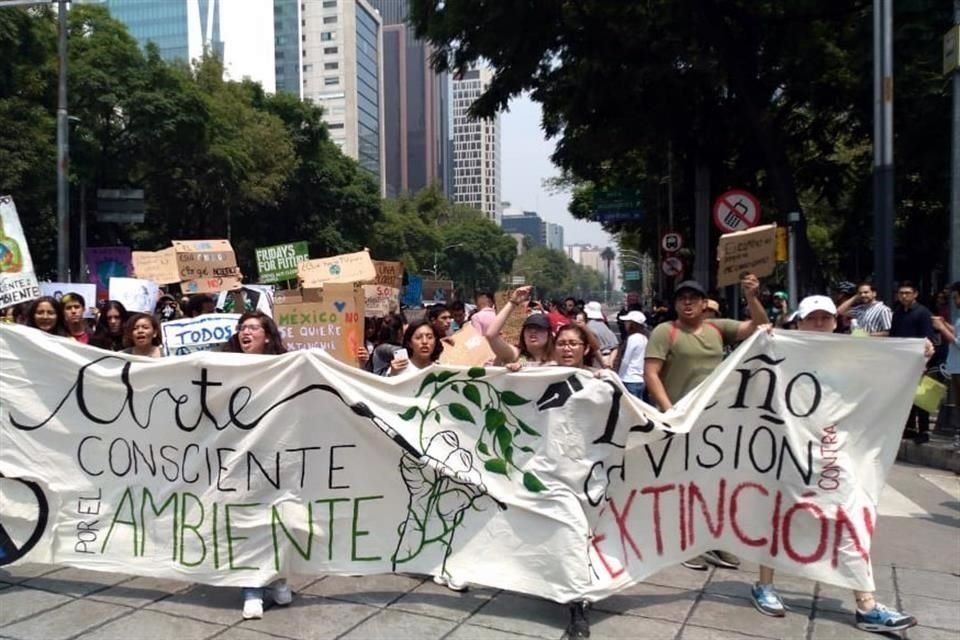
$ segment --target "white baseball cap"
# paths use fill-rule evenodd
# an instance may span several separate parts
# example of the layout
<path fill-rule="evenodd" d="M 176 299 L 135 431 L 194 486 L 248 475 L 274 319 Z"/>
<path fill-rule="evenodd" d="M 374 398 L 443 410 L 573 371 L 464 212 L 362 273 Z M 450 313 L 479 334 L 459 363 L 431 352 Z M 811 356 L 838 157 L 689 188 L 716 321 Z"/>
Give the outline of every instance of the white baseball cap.
<path fill-rule="evenodd" d="M 586 317 L 589 319 L 603 320 L 603 316 L 601 304 L 597 301 L 590 301 L 585 305 L 584 310 Z"/>
<path fill-rule="evenodd" d="M 821 295 L 813 295 L 805 298 L 801 301 L 796 312 L 792 319 L 804 319 L 809 315 L 815 311 L 825 311 L 831 315 L 837 316 L 837 309 L 833 301 L 829 297 Z"/>
<path fill-rule="evenodd" d="M 641 325 L 646 323 L 646 316 L 641 311 L 637 310 L 632 310 L 627 313 L 620 316 L 619 317 L 620 320 L 625 322 L 628 321 L 636 323 Z"/>

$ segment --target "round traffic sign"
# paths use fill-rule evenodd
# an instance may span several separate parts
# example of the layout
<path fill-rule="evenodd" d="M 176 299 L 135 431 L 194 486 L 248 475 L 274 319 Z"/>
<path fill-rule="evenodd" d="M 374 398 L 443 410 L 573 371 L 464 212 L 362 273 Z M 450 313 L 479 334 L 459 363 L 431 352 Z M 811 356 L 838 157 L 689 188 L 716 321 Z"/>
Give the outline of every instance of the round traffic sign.
<path fill-rule="evenodd" d="M 675 252 L 682 248 L 683 244 L 683 239 L 680 233 L 673 232 L 667 232 L 662 236 L 661 245 L 664 251 L 671 252 Z"/>
<path fill-rule="evenodd" d="M 682 260 L 679 257 L 671 256 L 664 259 L 661 264 L 661 269 L 664 275 L 671 277 L 682 275 L 684 269 Z"/>
<path fill-rule="evenodd" d="M 735 189 L 726 192 L 717 198 L 713 207 L 713 220 L 715 225 L 722 233 L 726 233 L 744 230 L 756 226 L 759 221 L 761 210 L 759 202 L 755 196 L 744 190 Z"/>

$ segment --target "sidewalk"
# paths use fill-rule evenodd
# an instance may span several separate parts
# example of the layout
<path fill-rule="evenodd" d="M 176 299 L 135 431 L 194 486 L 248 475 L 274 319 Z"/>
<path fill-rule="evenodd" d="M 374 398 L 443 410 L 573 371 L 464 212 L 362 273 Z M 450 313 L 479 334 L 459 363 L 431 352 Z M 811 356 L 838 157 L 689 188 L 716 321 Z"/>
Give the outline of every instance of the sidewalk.
<path fill-rule="evenodd" d="M 929 442 L 919 445 L 910 440 L 902 440 L 897 457 L 898 461 L 939 469 L 951 471 L 960 474 L 960 448 L 953 447 L 953 437 L 937 432 L 931 432 Z"/>
<path fill-rule="evenodd" d="M 507 592 L 476 588 L 459 595 L 424 579 L 395 575 L 354 578 L 331 576 L 290 581 L 297 595 L 289 608 L 269 608 L 261 621 L 242 621 L 239 589 L 210 587 L 170 581 L 27 564 L 0 572 L 0 637 L 28 640 L 167 638 L 197 640 L 210 638 L 243 640 L 314 639 L 519 640 L 533 638 L 559 640 L 565 637 L 567 608 L 551 602 Z M 755 568 L 695 572 L 677 566 L 596 605 L 591 615 L 593 639 L 743 640 L 765 638 L 808 640 L 878 638 L 854 628 L 850 591 L 787 576 L 777 577 L 781 592 L 791 611 L 781 620 L 760 615 L 748 599 L 749 583 L 756 578 Z M 950 573 L 899 568 L 875 565 L 879 600 L 915 614 L 922 624 L 904 635 L 915 640 L 956 640 L 960 635 L 960 576 Z"/>

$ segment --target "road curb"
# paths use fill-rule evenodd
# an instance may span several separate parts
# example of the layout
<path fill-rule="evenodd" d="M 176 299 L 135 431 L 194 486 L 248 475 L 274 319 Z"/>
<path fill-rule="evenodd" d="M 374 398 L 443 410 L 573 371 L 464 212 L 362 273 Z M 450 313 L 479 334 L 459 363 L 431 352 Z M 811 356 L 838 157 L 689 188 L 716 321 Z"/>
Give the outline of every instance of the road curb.
<path fill-rule="evenodd" d="M 960 475 L 960 450 L 953 447 L 950 439 L 943 439 L 932 436 L 930 442 L 919 445 L 909 440 L 902 440 L 897 457 L 898 461 L 925 466 L 938 469 L 951 471 Z"/>

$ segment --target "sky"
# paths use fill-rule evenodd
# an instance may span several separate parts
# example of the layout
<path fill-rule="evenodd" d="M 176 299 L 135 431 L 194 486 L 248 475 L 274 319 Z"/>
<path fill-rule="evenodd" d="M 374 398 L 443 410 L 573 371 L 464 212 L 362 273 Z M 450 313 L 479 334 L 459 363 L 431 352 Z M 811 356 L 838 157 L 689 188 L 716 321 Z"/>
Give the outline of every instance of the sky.
<path fill-rule="evenodd" d="M 501 114 L 501 156 L 502 200 L 520 209 L 536 211 L 544 220 L 564 225 L 564 244 L 587 243 L 602 246 L 613 245 L 612 238 L 605 232 L 600 224 L 574 219 L 567 209 L 571 194 L 567 191 L 557 193 L 552 186 L 544 185 L 545 180 L 559 176 L 560 172 L 549 160 L 554 148 L 554 142 L 546 140 L 541 127 L 541 106 L 524 96 L 511 101 L 510 111 Z"/>

